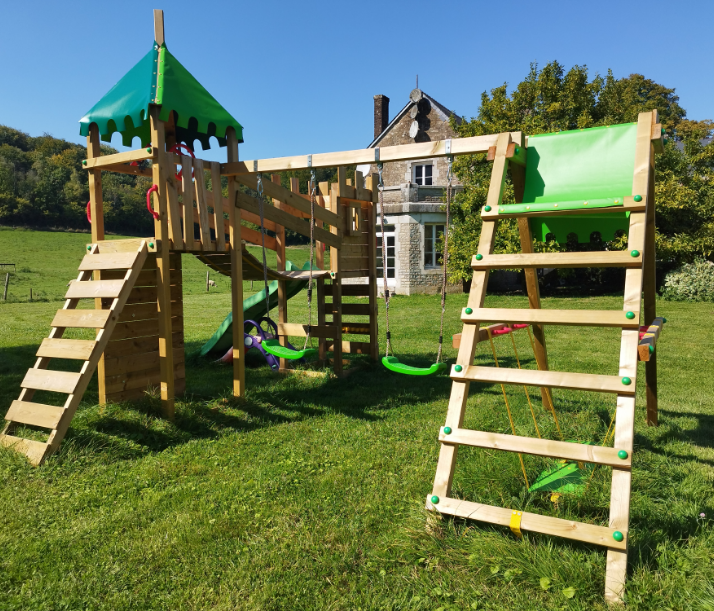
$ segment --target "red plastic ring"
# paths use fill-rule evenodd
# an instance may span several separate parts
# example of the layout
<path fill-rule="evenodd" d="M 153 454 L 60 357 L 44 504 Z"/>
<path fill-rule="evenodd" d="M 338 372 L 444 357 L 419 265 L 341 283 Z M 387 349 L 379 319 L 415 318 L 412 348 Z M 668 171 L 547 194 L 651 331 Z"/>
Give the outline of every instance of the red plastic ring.
<path fill-rule="evenodd" d="M 151 204 L 151 193 L 158 190 L 158 186 L 154 184 L 147 191 L 147 208 L 153 216 L 155 220 L 159 220 L 159 214 L 154 211 Z"/>
<path fill-rule="evenodd" d="M 193 151 L 186 145 L 182 143 L 176 143 L 169 151 L 170 153 L 181 154 L 182 148 L 190 156 L 195 159 L 195 155 Z M 177 179 L 182 179 L 182 169 L 180 169 L 175 175 Z M 192 179 L 195 175 L 195 170 L 192 169 Z"/>
<path fill-rule="evenodd" d="M 90 224 L 92 223 L 91 216 L 91 201 L 88 201 L 86 207 L 86 215 L 88 220 Z"/>

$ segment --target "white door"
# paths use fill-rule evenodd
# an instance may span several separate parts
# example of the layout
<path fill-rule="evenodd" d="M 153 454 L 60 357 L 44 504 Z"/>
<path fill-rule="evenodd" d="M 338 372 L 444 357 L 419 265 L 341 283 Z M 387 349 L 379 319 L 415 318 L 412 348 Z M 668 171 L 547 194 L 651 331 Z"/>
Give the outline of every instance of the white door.
<path fill-rule="evenodd" d="M 387 271 L 387 281 L 388 287 L 392 288 L 396 287 L 396 242 L 395 225 L 385 225 L 384 239 L 386 239 Z M 383 278 L 384 270 L 382 254 L 383 254 L 382 245 L 383 234 L 378 230 L 376 241 L 376 256 L 377 270 L 378 286 L 380 290 L 383 285 Z M 380 224 L 377 229 L 381 229 Z"/>

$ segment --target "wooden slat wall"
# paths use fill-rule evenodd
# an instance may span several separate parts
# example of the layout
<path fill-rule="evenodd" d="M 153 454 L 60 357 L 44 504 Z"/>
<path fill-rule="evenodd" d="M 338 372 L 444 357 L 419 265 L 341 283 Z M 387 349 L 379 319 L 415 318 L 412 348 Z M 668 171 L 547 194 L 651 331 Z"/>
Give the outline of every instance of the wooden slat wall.
<path fill-rule="evenodd" d="M 104 353 L 104 396 L 100 396 L 100 403 L 140 399 L 149 387 L 159 388 L 160 382 L 158 320 L 156 282 L 156 256 L 152 254 L 148 257 Z M 171 275 L 173 350 L 174 359 L 175 393 L 180 394 L 185 391 L 185 368 L 182 291 L 182 268 L 180 254 L 171 254 L 170 259 Z M 118 272 L 103 272 L 110 275 Z"/>

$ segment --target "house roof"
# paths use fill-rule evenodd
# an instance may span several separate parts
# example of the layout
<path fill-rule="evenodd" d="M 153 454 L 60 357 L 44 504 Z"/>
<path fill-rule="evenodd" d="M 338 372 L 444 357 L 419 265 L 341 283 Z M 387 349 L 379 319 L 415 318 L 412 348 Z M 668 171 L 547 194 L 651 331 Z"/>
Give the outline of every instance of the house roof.
<path fill-rule="evenodd" d="M 413 101 L 411 99 L 397 114 L 387 126 L 370 144 L 367 148 L 374 148 L 382 139 L 404 116 L 410 109 L 418 103 Z M 462 119 L 455 114 L 455 113 L 444 106 L 423 91 L 421 91 L 422 97 L 428 99 L 437 112 L 445 122 L 451 115 L 455 116 L 457 123 L 461 123 Z"/>
<path fill-rule="evenodd" d="M 149 106 L 154 105 L 161 106 L 160 119 L 164 121 L 168 120 L 172 111 L 176 113 L 176 138 L 178 142 L 184 142 L 193 150 L 195 140 L 200 140 L 203 150 L 210 149 L 209 138 L 215 135 L 221 147 L 226 145 L 226 128 L 233 127 L 239 142 L 243 142 L 242 127 L 189 72 L 169 51 L 166 45 L 154 42 L 151 50 L 96 104 L 80 120 L 80 134 L 86 136 L 91 123 L 96 123 L 102 140 L 110 143 L 113 132 L 122 133 L 122 143 L 129 147 L 134 137 L 139 137 L 144 147 L 150 143 Z"/>

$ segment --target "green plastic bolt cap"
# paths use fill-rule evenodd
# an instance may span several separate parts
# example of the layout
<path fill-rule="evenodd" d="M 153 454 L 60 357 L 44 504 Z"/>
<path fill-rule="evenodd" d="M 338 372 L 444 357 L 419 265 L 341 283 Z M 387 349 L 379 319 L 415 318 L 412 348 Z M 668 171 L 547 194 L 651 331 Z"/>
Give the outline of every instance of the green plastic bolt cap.
<path fill-rule="evenodd" d="M 627 459 L 628 457 L 628 452 L 624 450 L 620 450 L 618 453 L 618 457 L 623 460 Z"/>
<path fill-rule="evenodd" d="M 515 147 L 514 152 L 517 156 L 520 152 L 520 148 L 519 147 Z"/>
<path fill-rule="evenodd" d="M 473 309 L 469 307 L 465 308 L 465 312 L 468 316 L 469 315 L 473 313 Z"/>
<path fill-rule="evenodd" d="M 626 314 L 626 318 L 630 320 L 631 320 L 635 318 L 635 316 L 634 312 L 630 311 L 629 310 Z"/>
<path fill-rule="evenodd" d="M 667 318 L 663 317 L 663 323 L 667 323 Z"/>
<path fill-rule="evenodd" d="M 149 242 L 149 247 L 152 248 L 154 247 L 154 242 Z"/>
<path fill-rule="evenodd" d="M 640 252 L 639 251 L 635 249 L 636 250 L 632 250 L 630 254 L 631 254 L 632 257 L 636 257 L 640 256 Z"/>
<path fill-rule="evenodd" d="M 631 379 L 628 377 L 623 377 L 622 380 L 621 380 L 624 385 L 630 385 L 631 383 Z"/>
<path fill-rule="evenodd" d="M 653 354 L 655 349 L 654 346 L 650 345 L 649 346 L 649 353 L 652 354 Z"/>
<path fill-rule="evenodd" d="M 447 427 L 449 426 L 445 427 L 444 426 L 443 433 L 447 435 L 451 434 L 452 430 L 451 427 Z"/>
<path fill-rule="evenodd" d="M 460 365 L 455 365 L 454 370 L 457 372 L 461 372 L 463 369 L 464 368 Z"/>
<path fill-rule="evenodd" d="M 642 200 L 642 196 L 640 195 L 635 195 L 633 199 L 634 199 L 635 202 L 641 202 Z"/>
<path fill-rule="evenodd" d="M 146 148 L 147 153 L 152 153 L 152 147 L 147 147 L 147 150 Z"/>
<path fill-rule="evenodd" d="M 88 245 L 87 248 L 88 251 L 91 250 L 91 245 Z"/>
<path fill-rule="evenodd" d="M 484 209 L 486 212 L 490 212 L 492 208 L 491 207 L 490 205 L 486 205 L 485 207 L 484 205 Z"/>
<path fill-rule="evenodd" d="M 479 261 L 483 259 L 483 255 L 481 254 L 477 254 L 475 257 L 477 261 Z"/>
<path fill-rule="evenodd" d="M 87 161 L 86 159 L 82 161 L 82 165 L 86 165 L 85 166 L 87 165 Z"/>
<path fill-rule="evenodd" d="M 432 504 L 438 504 L 440 499 L 439 498 L 438 496 L 434 495 L 433 495 L 430 500 Z"/>
<path fill-rule="evenodd" d="M 619 531 L 615 531 L 613 534 L 613 539 L 618 542 L 619 542 L 623 541 L 624 537 L 623 533 L 622 533 Z"/>
<path fill-rule="evenodd" d="M 666 130 L 663 126 L 661 129 L 661 133 L 662 135 L 666 134 Z"/>

